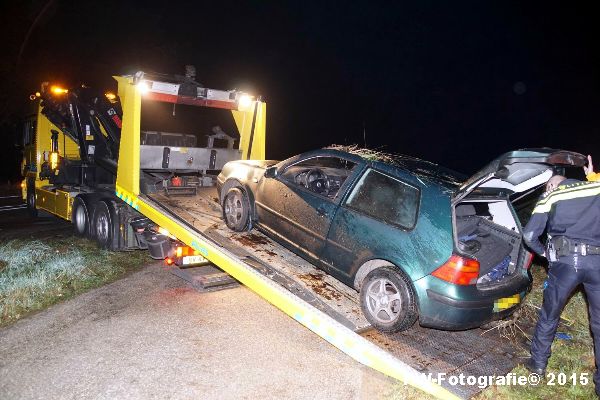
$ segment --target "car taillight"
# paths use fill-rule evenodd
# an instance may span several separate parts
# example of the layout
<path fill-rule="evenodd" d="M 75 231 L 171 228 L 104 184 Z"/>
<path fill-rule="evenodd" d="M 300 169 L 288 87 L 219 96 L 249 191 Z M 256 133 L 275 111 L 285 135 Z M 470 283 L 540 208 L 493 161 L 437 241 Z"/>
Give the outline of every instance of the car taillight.
<path fill-rule="evenodd" d="M 527 271 L 531 266 L 533 261 L 534 255 L 533 253 L 529 252 L 527 252 L 526 258 L 525 260 L 524 267 Z"/>
<path fill-rule="evenodd" d="M 448 282 L 460 285 L 469 285 L 476 284 L 479 274 L 480 263 L 474 259 L 463 257 L 453 254 L 447 261 L 432 273 L 433 276 Z"/>

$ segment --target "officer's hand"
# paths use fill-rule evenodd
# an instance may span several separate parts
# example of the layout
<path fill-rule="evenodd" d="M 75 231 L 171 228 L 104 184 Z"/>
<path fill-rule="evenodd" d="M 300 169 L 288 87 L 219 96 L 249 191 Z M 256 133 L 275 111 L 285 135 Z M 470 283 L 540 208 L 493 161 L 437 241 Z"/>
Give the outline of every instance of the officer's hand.
<path fill-rule="evenodd" d="M 588 155 L 588 165 L 583 167 L 585 175 L 587 176 L 589 174 L 594 172 L 592 159 L 591 155 Z"/>

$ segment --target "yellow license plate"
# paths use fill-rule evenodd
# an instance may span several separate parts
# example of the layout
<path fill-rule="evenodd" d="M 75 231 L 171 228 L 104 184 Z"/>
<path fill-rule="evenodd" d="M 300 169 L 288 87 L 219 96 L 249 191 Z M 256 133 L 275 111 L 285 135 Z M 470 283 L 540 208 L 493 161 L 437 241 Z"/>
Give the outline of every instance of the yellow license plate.
<path fill-rule="evenodd" d="M 517 305 L 520 303 L 521 298 L 520 294 L 514 294 L 516 295 L 495 300 L 494 305 L 494 312 L 502 311 L 508 309 Z"/>

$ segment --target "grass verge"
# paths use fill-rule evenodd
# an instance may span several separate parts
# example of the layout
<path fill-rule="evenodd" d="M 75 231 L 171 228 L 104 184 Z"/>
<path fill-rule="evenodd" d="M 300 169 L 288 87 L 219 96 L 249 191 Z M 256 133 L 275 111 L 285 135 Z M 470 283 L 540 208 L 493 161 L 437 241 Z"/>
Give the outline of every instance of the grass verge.
<path fill-rule="evenodd" d="M 17 239 L 0 244 L 0 326 L 11 323 L 31 312 L 40 310 L 60 301 L 74 296 L 84 291 L 115 280 L 136 269 L 150 260 L 146 252 L 141 251 L 125 252 L 112 252 L 101 250 L 91 241 L 74 237 L 67 237 L 41 241 Z"/>

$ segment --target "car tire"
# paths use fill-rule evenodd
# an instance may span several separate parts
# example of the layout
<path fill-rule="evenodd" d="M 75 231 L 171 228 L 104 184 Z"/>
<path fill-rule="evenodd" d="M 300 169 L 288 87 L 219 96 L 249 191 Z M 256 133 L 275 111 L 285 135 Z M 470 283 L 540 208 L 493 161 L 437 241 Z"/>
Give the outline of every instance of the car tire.
<path fill-rule="evenodd" d="M 115 232 L 115 222 L 113 217 L 114 213 L 112 213 L 108 204 L 104 201 L 100 201 L 95 208 L 93 229 L 94 229 L 93 235 L 98 246 L 103 249 L 112 250 L 116 250 L 115 241 L 116 237 Z"/>
<path fill-rule="evenodd" d="M 418 315 L 416 296 L 411 283 L 407 276 L 397 269 L 385 267 L 375 269 L 368 273 L 361 285 L 360 294 L 361 309 L 367 320 L 379 331 L 391 333 L 403 331 L 409 328 L 416 322 Z"/>
<path fill-rule="evenodd" d="M 72 221 L 74 228 L 74 230 L 77 236 L 89 238 L 91 236 L 91 227 L 90 214 L 89 210 L 88 203 L 80 197 L 76 197 L 74 200 L 72 210 Z"/>
<path fill-rule="evenodd" d="M 240 187 L 232 187 L 227 193 L 223 202 L 223 217 L 228 227 L 232 230 L 238 232 L 248 231 L 251 229 L 250 204 L 247 193 Z"/>

